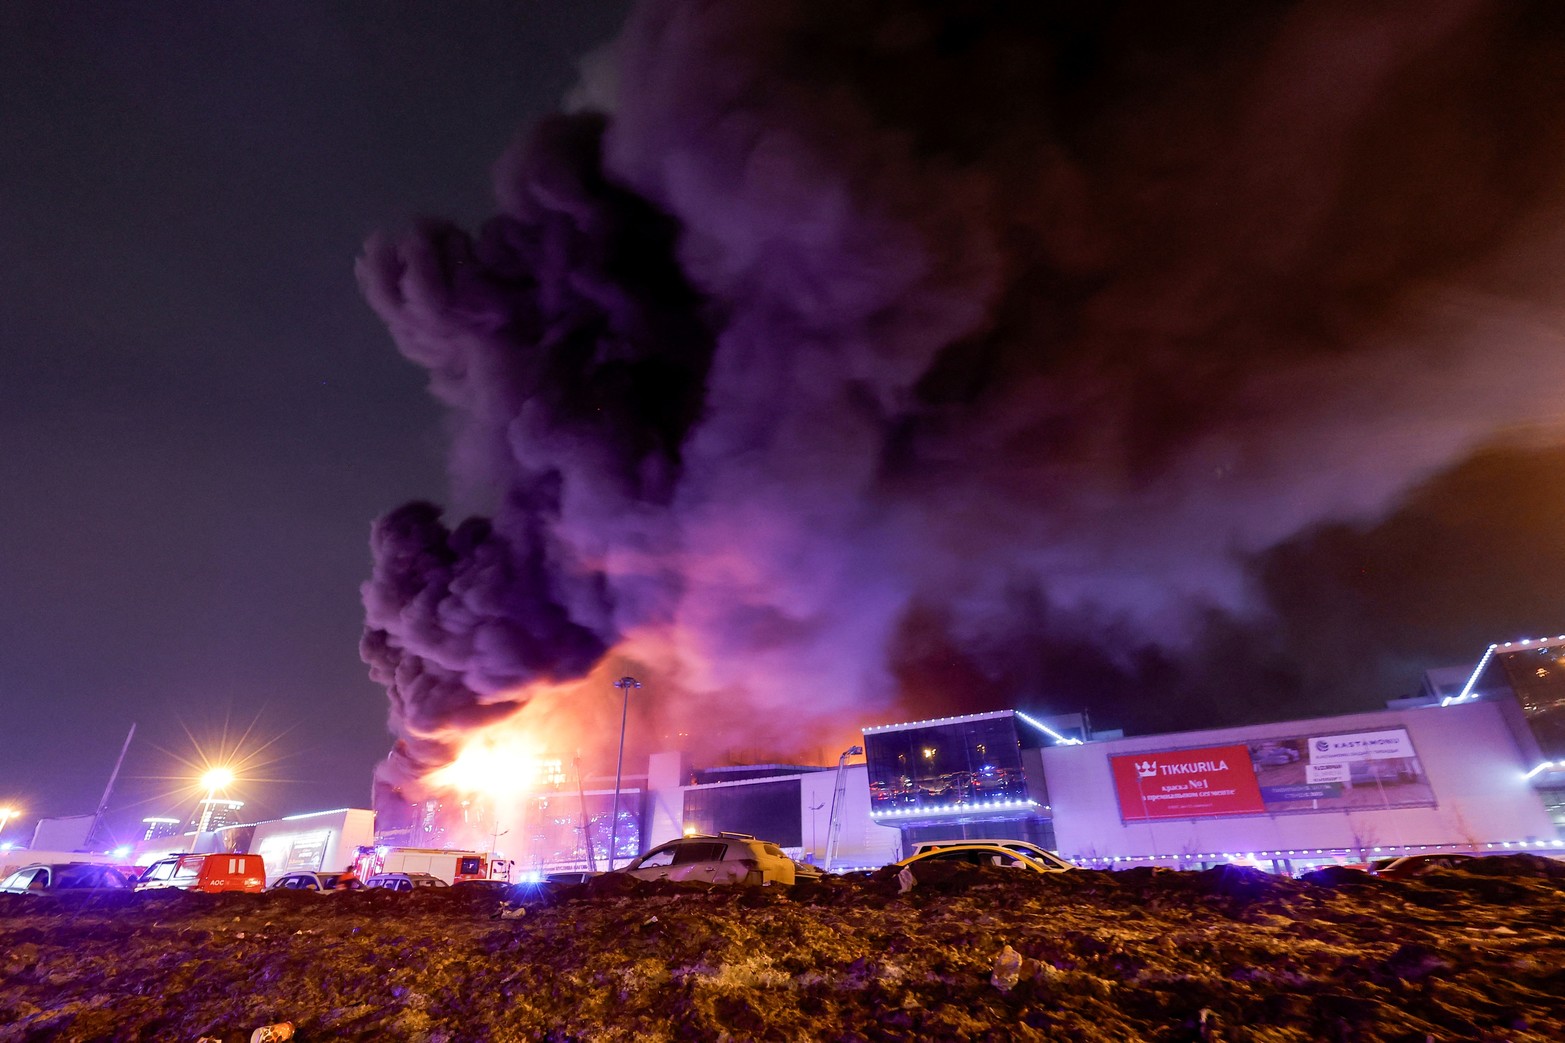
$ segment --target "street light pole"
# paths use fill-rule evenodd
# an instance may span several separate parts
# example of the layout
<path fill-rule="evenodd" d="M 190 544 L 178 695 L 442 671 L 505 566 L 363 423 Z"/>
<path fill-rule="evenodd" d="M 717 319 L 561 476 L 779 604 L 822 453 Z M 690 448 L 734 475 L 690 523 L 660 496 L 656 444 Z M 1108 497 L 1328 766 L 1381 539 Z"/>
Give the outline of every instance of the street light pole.
<path fill-rule="evenodd" d="M 206 831 L 212 817 L 215 794 L 219 789 L 226 788 L 234 779 L 233 773 L 226 768 L 215 768 L 206 772 L 203 776 L 201 782 L 207 786 L 207 796 L 203 804 L 203 810 L 197 830 L 198 834 Z"/>
<path fill-rule="evenodd" d="M 208 787 L 206 797 L 202 803 L 203 809 L 196 832 L 200 834 L 206 831 L 212 817 L 212 805 L 215 798 L 215 787 Z"/>
<path fill-rule="evenodd" d="M 615 682 L 613 686 L 622 690 L 622 721 L 616 771 L 616 778 L 613 809 L 611 816 L 611 829 L 609 841 L 608 862 L 609 871 L 613 870 L 617 852 L 616 848 L 618 819 L 621 787 L 624 744 L 628 711 L 628 694 L 632 688 L 638 689 L 642 686 L 635 678 L 627 675 Z"/>

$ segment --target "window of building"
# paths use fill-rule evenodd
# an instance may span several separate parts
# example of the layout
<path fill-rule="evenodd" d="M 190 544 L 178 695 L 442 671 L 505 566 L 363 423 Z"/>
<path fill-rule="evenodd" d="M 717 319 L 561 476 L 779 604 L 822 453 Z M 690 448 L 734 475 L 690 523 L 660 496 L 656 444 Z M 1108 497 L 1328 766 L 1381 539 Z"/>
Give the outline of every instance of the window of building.
<path fill-rule="evenodd" d="M 1057 850 L 1053 822 L 1030 815 L 1019 815 L 1014 817 L 961 823 L 946 823 L 924 826 L 906 826 L 901 829 L 903 852 L 911 852 L 918 843 L 934 841 L 987 840 L 1005 839 L 1026 841 L 1051 851 Z"/>
<path fill-rule="evenodd" d="M 1565 834 L 1565 786 L 1539 787 L 1538 792 L 1557 830 Z"/>
<path fill-rule="evenodd" d="M 871 733 L 865 737 L 872 811 L 927 811 L 935 813 L 1027 800 L 1029 794 L 1014 717 L 1005 713 L 991 717 Z"/>
<path fill-rule="evenodd" d="M 684 794 L 683 824 L 686 831 L 712 835 L 727 832 L 748 834 L 783 847 L 801 847 L 803 842 L 801 781 L 797 778 L 746 784 L 688 788 Z"/>

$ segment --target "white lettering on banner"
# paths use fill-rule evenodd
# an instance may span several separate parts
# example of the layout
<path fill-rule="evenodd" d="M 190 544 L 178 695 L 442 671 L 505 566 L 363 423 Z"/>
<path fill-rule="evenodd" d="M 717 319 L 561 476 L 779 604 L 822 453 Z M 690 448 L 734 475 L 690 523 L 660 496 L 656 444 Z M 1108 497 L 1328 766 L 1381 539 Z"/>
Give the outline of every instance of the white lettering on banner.
<path fill-rule="evenodd" d="M 1229 770 L 1225 759 L 1216 761 L 1202 761 L 1157 765 L 1163 775 L 1175 775 L 1205 773 Z M 1141 773 L 1146 774 L 1143 768 Z"/>
<path fill-rule="evenodd" d="M 1339 762 L 1346 763 L 1377 759 L 1412 758 L 1416 755 L 1406 729 L 1393 729 L 1383 731 L 1311 737 L 1307 741 L 1311 763 L 1316 764 Z"/>
<path fill-rule="evenodd" d="M 1195 798 L 1206 798 L 1216 796 L 1233 796 L 1238 792 L 1234 789 L 1217 789 L 1194 792 L 1190 791 L 1165 791 L 1164 793 L 1148 794 L 1143 798 L 1149 802 L 1179 800 Z"/>

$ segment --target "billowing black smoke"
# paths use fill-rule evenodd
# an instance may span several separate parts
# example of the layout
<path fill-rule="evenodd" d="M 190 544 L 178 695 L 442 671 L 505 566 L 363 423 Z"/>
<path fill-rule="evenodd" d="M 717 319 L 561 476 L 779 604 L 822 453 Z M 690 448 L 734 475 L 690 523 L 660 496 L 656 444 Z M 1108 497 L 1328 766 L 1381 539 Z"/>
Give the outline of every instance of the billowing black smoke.
<path fill-rule="evenodd" d="M 648 0 L 618 40 L 614 112 L 552 121 L 499 169 L 500 213 L 476 239 L 443 224 L 369 249 L 360 271 L 370 300 L 457 418 L 456 477 L 494 496 L 493 521 L 444 530 L 430 507 L 406 507 L 379 524 L 364 653 L 393 694 L 393 724 L 416 773 L 444 756 L 440 743 L 528 700 L 528 684 L 582 675 L 611 650 L 655 669 L 671 716 L 783 750 L 826 727 L 904 709 L 1015 702 L 1199 724 L 1253 713 L 1256 690 L 1305 698 L 1319 607 L 1292 617 L 1285 574 L 1311 569 L 1319 525 L 1367 531 L 1424 483 L 1486 446 L 1558 442 L 1565 151 L 1565 11 L 1550 2 L 972 3 Z M 1461 654 L 1414 640 L 1405 653 Z"/>
<path fill-rule="evenodd" d="M 429 224 L 400 244 L 372 240 L 358 269 L 366 294 L 408 356 L 431 370 L 431 390 L 461 417 L 454 469 L 496 501 L 493 519 L 472 518 L 449 530 L 433 504 L 411 503 L 378 520 L 373 531 L 374 573 L 363 589 L 367 624 L 361 653 L 391 697 L 391 729 L 401 740 L 382 776 L 389 781 L 410 780 L 450 759 L 452 738 L 515 712 L 529 683 L 568 680 L 588 671 L 616 637 L 615 592 L 601 557 L 616 542 L 615 518 L 630 511 L 666 509 L 679 476 L 681 442 L 697 417 L 712 344 L 696 297 L 671 261 L 675 226 L 645 203 L 604 180 L 600 163 L 601 117 L 547 121 L 496 173 L 503 209 L 475 239 L 448 224 Z M 603 528 L 601 542 L 562 540 L 565 515 Z"/>

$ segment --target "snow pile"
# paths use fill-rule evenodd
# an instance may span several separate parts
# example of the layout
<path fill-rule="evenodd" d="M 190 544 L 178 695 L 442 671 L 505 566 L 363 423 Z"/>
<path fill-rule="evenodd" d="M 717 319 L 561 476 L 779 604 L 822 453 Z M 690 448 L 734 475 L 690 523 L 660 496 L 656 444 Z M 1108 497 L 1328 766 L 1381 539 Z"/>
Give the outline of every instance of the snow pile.
<path fill-rule="evenodd" d="M 1201 873 L 1088 871 L 1050 876 L 940 864 L 919 868 L 913 888 L 902 892 L 895 871 L 762 891 L 612 880 L 520 892 L 527 916 L 507 919 L 497 898 L 458 892 L 228 895 L 153 893 L 66 900 L 0 896 L 0 1040 L 245 1040 L 259 1026 L 289 1020 L 301 1041 L 784 1039 L 1368 1040 L 1565 1039 L 1565 1003 L 1559 956 L 1565 929 L 1565 864 L 1518 856 L 1483 860 L 1477 872 L 1449 871 L 1401 884 L 1343 872 L 1295 882 L 1229 866 Z"/>

